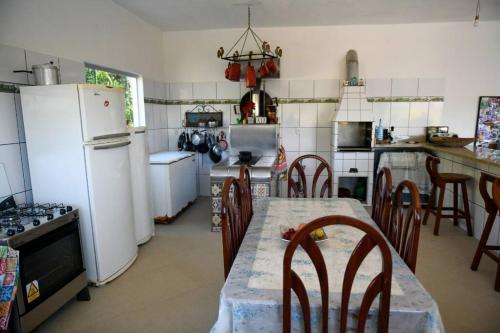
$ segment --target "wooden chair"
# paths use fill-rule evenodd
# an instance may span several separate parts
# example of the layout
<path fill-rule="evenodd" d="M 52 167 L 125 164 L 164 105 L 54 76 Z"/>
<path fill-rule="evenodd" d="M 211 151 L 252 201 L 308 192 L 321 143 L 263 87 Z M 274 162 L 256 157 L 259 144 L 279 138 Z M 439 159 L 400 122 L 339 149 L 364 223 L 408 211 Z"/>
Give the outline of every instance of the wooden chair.
<path fill-rule="evenodd" d="M 434 235 L 438 236 L 441 217 L 453 218 L 454 226 L 458 225 L 458 219 L 463 218 L 466 220 L 467 232 L 469 236 L 472 236 L 472 228 L 466 184 L 466 182 L 472 178 L 468 175 L 453 173 L 439 173 L 438 166 L 440 159 L 433 156 L 428 156 L 426 160 L 426 168 L 429 174 L 432 184 L 431 192 L 422 224 L 426 225 L 430 212 L 436 216 L 434 230 Z M 446 187 L 449 183 L 453 184 L 453 207 L 443 207 Z M 464 211 L 458 208 L 458 185 L 461 184 Z M 439 191 L 438 205 L 437 210 L 433 208 L 438 187 L 440 192 Z M 453 214 L 446 215 L 441 212 L 445 210 L 452 210 Z"/>
<path fill-rule="evenodd" d="M 497 263 L 497 268 L 495 284 L 495 290 L 500 292 L 500 257 L 491 251 L 500 250 L 500 246 L 491 245 L 487 245 L 487 242 L 499 211 L 500 207 L 500 178 L 494 176 L 483 172 L 481 175 L 479 186 L 480 192 L 485 204 L 485 209 L 488 215 L 479 243 L 472 262 L 471 269 L 475 271 L 477 270 L 483 253 L 492 259 Z M 492 190 L 492 196 L 489 195 L 487 188 L 487 182 L 493 183 Z"/>
<path fill-rule="evenodd" d="M 383 167 L 377 175 L 375 183 L 373 192 L 372 205 L 372 218 L 377 224 L 383 232 L 383 233 L 387 235 L 387 229 L 390 211 L 392 190 L 392 178 L 391 173 L 389 168 Z"/>
<path fill-rule="evenodd" d="M 235 177 L 228 177 L 225 181 L 223 186 L 221 202 L 221 217 L 224 269 L 224 276 L 227 278 L 242 241 L 245 232 L 242 217 L 241 207 L 242 207 L 240 182 Z"/>
<path fill-rule="evenodd" d="M 250 171 L 247 165 L 241 165 L 240 167 L 239 178 L 241 190 L 242 210 L 242 215 L 243 221 L 245 228 L 245 232 L 250 223 L 253 213 L 252 191 L 251 182 Z"/>
<path fill-rule="evenodd" d="M 391 289 L 392 267 L 392 259 L 389 247 L 382 235 L 375 229 L 364 222 L 351 217 L 343 216 L 326 216 L 314 220 L 298 231 L 288 245 L 284 255 L 283 278 L 283 332 L 288 333 L 291 329 L 291 289 L 297 296 L 303 313 L 305 333 L 311 332 L 310 306 L 306 289 L 302 281 L 295 271 L 291 269 L 293 255 L 299 245 L 306 251 L 314 266 L 319 280 L 321 297 L 322 333 L 328 332 L 328 322 L 329 290 L 327 268 L 319 247 L 308 235 L 317 228 L 332 225 L 347 225 L 365 232 L 365 236 L 361 239 L 353 251 L 347 265 L 344 275 L 341 296 L 340 319 L 340 332 L 347 332 L 348 308 L 354 279 L 358 270 L 366 256 L 376 247 L 380 249 L 382 261 L 382 271 L 371 281 L 363 298 L 358 315 L 358 331 L 363 332 L 370 308 L 376 296 L 380 294 L 378 317 L 378 332 L 388 332 L 388 327 Z"/>
<path fill-rule="evenodd" d="M 327 198 L 332 198 L 332 169 L 326 160 L 319 156 L 311 154 L 301 156 L 291 163 L 288 172 L 288 197 L 299 197 L 308 198 L 308 192 L 305 172 L 305 168 L 302 164 L 303 160 L 312 159 L 319 162 L 313 177 L 311 192 L 311 196 L 313 199 L 316 195 L 317 183 L 320 175 L 326 168 L 327 172 L 327 178 L 320 187 L 320 196 L 322 199 L 327 191 Z M 298 175 L 298 180 L 293 179 L 293 171 L 297 171 Z"/>
<path fill-rule="evenodd" d="M 418 250 L 421 219 L 421 212 L 420 195 L 417 186 L 409 180 L 405 180 L 397 186 L 392 203 L 388 232 L 387 236 L 390 242 L 413 273 L 415 273 Z M 407 208 L 404 205 L 404 196 L 405 190 L 409 192 L 411 200 Z"/>

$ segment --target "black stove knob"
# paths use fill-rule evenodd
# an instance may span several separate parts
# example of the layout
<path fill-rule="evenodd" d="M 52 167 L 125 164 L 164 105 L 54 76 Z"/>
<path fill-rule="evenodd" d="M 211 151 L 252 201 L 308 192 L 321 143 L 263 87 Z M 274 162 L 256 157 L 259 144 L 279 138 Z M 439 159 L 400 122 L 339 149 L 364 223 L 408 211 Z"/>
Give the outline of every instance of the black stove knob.
<path fill-rule="evenodd" d="M 62 208 L 61 208 L 59 212 L 60 212 L 60 215 L 62 215 L 66 214 L 66 209 Z"/>
<path fill-rule="evenodd" d="M 40 225 L 40 220 L 38 219 L 34 219 L 32 223 L 35 227 L 36 226 Z"/>
<path fill-rule="evenodd" d="M 25 227 L 22 225 L 18 225 L 17 228 L 17 232 L 21 232 L 25 231 Z"/>
<path fill-rule="evenodd" d="M 15 235 L 15 230 L 13 229 L 8 229 L 7 232 L 7 236 L 11 236 Z"/>
<path fill-rule="evenodd" d="M 71 206 L 66 206 L 66 210 L 67 212 L 71 212 L 73 209 L 73 207 Z"/>
<path fill-rule="evenodd" d="M 47 214 L 46 218 L 48 219 L 46 220 L 52 220 L 54 218 L 53 214 Z"/>

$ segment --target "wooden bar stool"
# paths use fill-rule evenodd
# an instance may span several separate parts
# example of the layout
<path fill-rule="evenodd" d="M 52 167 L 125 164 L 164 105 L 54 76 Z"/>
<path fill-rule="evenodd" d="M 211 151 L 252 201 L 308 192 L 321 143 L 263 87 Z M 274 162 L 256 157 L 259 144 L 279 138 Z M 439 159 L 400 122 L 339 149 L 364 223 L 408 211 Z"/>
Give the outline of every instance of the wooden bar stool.
<path fill-rule="evenodd" d="M 426 168 L 431 180 L 432 184 L 431 192 L 422 224 L 426 225 L 428 217 L 430 213 L 434 214 L 436 217 L 434 229 L 434 235 L 439 235 L 440 218 L 453 218 L 453 224 L 457 227 L 459 218 L 464 218 L 466 221 L 467 232 L 469 236 L 473 236 L 471 221 L 466 184 L 467 181 L 471 179 L 471 177 L 467 175 L 454 173 L 439 173 L 438 170 L 439 158 L 432 156 L 428 156 L 426 160 Z M 453 184 L 453 207 L 443 207 L 446 187 L 449 183 Z M 461 184 L 464 211 L 458 208 L 458 185 Z M 438 204 L 437 209 L 432 208 L 436 197 L 436 192 L 439 187 L 439 191 Z M 452 210 L 453 214 L 446 215 L 441 212 L 445 210 Z"/>
<path fill-rule="evenodd" d="M 497 264 L 497 270 L 495 284 L 495 290 L 500 292 L 500 257 L 491 252 L 495 250 L 500 250 L 500 246 L 491 245 L 487 245 L 487 242 L 499 211 L 500 207 L 500 178 L 485 173 L 481 173 L 479 188 L 485 204 L 485 209 L 488 214 L 488 217 L 484 227 L 471 267 L 473 271 L 477 270 L 483 253 L 493 259 Z M 489 182 L 493 183 L 492 192 L 492 196 L 489 195 L 487 188 L 487 183 Z"/>

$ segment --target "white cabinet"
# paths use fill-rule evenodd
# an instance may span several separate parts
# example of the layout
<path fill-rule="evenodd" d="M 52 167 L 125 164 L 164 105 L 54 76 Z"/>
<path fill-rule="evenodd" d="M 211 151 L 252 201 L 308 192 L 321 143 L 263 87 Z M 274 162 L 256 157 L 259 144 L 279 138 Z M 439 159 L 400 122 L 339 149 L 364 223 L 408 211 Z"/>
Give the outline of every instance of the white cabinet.
<path fill-rule="evenodd" d="M 196 177 L 196 161 L 194 153 L 180 152 L 161 152 L 150 155 L 150 162 L 151 184 L 153 194 L 154 218 L 173 218 L 183 209 L 196 199 L 197 194 Z"/>

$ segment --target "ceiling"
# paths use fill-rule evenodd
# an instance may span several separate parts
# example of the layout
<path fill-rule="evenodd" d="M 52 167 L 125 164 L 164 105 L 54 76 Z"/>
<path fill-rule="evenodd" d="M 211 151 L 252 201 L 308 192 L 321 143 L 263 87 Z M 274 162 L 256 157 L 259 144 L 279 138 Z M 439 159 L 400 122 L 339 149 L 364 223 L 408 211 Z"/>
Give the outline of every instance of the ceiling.
<path fill-rule="evenodd" d="M 476 7 L 476 0 L 249 0 L 112 0 L 117 4 L 125 8 L 163 31 L 239 28 L 247 25 L 247 5 L 252 5 L 252 26 L 263 27 L 342 25 L 369 24 L 386 24 L 432 22 L 473 21 Z M 500 20 L 500 0 L 481 0 L 481 20 Z"/>

